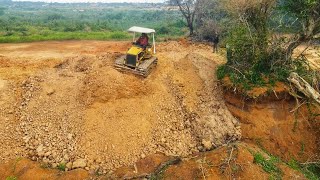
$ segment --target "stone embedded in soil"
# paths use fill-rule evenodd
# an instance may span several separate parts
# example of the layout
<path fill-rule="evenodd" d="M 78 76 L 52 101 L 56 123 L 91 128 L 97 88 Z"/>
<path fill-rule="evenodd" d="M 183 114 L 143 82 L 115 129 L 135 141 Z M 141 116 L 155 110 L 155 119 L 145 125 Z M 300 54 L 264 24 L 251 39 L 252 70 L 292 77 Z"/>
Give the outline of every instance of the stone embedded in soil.
<path fill-rule="evenodd" d="M 202 144 L 206 150 L 211 150 L 213 146 L 212 145 L 211 141 L 209 140 L 207 140 L 203 139 L 202 142 Z"/>
<path fill-rule="evenodd" d="M 66 165 L 66 168 L 71 169 L 73 166 L 72 162 L 68 162 Z"/>
<path fill-rule="evenodd" d="M 72 163 L 72 169 L 81 168 L 85 168 L 87 164 L 85 159 L 78 159 Z"/>
<path fill-rule="evenodd" d="M 56 168 L 58 166 L 57 163 L 52 163 L 51 166 L 52 168 Z"/>
<path fill-rule="evenodd" d="M 48 94 L 46 95 L 50 95 L 49 96 L 55 93 L 55 90 L 53 88 L 48 88 L 50 89 L 47 89 L 46 93 Z"/>
<path fill-rule="evenodd" d="M 73 136 L 73 135 L 69 133 L 67 136 L 68 140 L 71 140 Z"/>
<path fill-rule="evenodd" d="M 38 146 L 36 150 L 38 152 L 43 151 L 43 145 L 42 144 Z"/>

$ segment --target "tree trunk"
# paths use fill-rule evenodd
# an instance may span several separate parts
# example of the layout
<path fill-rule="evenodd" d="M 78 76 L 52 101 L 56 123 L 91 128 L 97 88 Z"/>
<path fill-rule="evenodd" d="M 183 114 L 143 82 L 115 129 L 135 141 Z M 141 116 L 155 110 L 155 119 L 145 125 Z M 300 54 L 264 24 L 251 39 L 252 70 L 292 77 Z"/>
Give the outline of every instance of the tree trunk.
<path fill-rule="evenodd" d="M 195 35 L 194 34 L 194 29 L 193 24 L 189 24 L 188 27 L 189 27 L 190 35 L 191 36 Z"/>
<path fill-rule="evenodd" d="M 298 40 L 294 42 L 293 42 L 289 45 L 287 49 L 286 58 L 287 60 L 291 59 L 292 55 L 293 55 L 293 51 L 303 42 L 299 40 Z"/>
<path fill-rule="evenodd" d="M 189 29 L 190 35 L 191 36 L 195 35 L 194 34 L 193 20 L 192 19 L 188 17 L 187 20 L 187 25 Z"/>
<path fill-rule="evenodd" d="M 312 18 L 310 18 L 307 22 L 303 24 L 303 31 L 302 33 L 297 40 L 293 42 L 288 46 L 287 51 L 287 60 L 291 58 L 293 54 L 293 52 L 297 47 L 303 43 L 310 41 L 312 39 L 316 32 L 315 30 L 316 26 L 315 22 L 317 22 Z"/>

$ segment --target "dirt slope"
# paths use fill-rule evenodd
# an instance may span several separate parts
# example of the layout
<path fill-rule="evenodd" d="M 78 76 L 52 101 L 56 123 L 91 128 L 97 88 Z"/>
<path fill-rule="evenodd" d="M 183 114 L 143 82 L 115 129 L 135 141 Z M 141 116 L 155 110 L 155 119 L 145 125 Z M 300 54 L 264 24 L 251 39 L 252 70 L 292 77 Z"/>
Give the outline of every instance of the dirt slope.
<path fill-rule="evenodd" d="M 221 61 L 219 57 L 212 54 L 210 47 L 203 45 L 192 45 L 180 42 L 160 43 L 158 50 L 159 65 L 151 75 L 145 79 L 129 74 L 120 73 L 112 67 L 114 59 L 127 49 L 129 42 L 74 41 L 64 42 L 46 42 L 22 44 L 10 44 L 0 45 L 0 84 L 1 92 L 0 101 L 2 106 L 0 117 L 2 122 L 0 128 L 2 135 L 0 147 L 0 154 L 3 161 L 23 156 L 46 163 L 53 168 L 61 164 L 66 164 L 68 169 L 81 167 L 94 171 L 98 170 L 105 173 L 109 170 L 125 165 L 131 164 L 139 159 L 158 152 L 168 155 L 186 156 L 196 152 L 210 149 L 240 138 L 240 125 L 227 109 L 222 98 L 221 90 L 217 85 L 214 74 L 217 63 Z"/>

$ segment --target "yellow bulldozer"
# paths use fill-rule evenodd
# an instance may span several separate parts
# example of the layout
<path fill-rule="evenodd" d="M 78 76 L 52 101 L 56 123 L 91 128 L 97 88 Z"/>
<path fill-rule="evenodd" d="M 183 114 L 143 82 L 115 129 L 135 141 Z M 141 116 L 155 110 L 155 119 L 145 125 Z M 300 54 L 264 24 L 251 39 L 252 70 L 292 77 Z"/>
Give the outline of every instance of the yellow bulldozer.
<path fill-rule="evenodd" d="M 114 65 L 117 70 L 129 72 L 145 77 L 146 77 L 150 74 L 151 70 L 157 65 L 158 58 L 155 56 L 156 52 L 155 39 L 155 30 L 153 29 L 146 28 L 134 26 L 130 28 L 127 31 L 133 33 L 133 41 L 132 45 L 129 49 L 126 54 L 117 59 L 116 60 Z M 143 35 L 147 39 L 146 44 L 141 44 L 138 42 Z M 137 42 L 136 39 L 136 33 L 141 33 L 142 35 L 138 40 Z M 148 34 L 153 36 L 152 37 L 152 44 L 150 44 L 148 38 L 149 40 Z"/>

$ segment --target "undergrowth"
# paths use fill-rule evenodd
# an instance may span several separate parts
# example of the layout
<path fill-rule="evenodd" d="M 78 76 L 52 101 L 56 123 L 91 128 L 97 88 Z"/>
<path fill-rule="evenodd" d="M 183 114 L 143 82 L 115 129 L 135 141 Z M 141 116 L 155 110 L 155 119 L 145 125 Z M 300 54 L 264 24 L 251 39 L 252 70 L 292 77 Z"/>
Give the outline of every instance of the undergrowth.
<path fill-rule="evenodd" d="M 320 162 L 304 163 L 299 163 L 298 161 L 291 159 L 287 164 L 289 167 L 302 173 L 307 179 L 314 180 L 319 180 L 320 178 Z"/>
<path fill-rule="evenodd" d="M 267 153 L 269 157 L 267 158 L 260 153 L 258 152 L 253 152 L 251 151 L 254 157 L 254 163 L 259 164 L 265 172 L 269 173 L 270 175 L 270 179 L 282 179 L 283 173 L 283 172 L 277 165 L 281 163 L 285 164 L 292 169 L 298 171 L 304 175 L 307 179 L 312 180 L 319 180 L 320 178 L 320 162 L 301 163 L 293 159 L 288 162 L 284 162 L 279 158 L 270 154 L 271 153 Z"/>
<path fill-rule="evenodd" d="M 14 176 L 10 176 L 5 179 L 6 180 L 18 180 L 18 178 Z"/>
<path fill-rule="evenodd" d="M 292 72 L 296 73 L 308 82 L 313 88 L 318 89 L 320 76 L 318 72 L 311 69 L 307 59 L 303 54 L 293 56 L 292 54 L 288 55 L 288 51 L 283 46 L 291 40 L 284 38 L 274 39 L 269 36 L 268 32 L 264 32 L 267 34 L 262 35 L 256 32 L 252 32 L 245 26 L 240 26 L 235 28 L 231 31 L 230 31 L 226 41 L 227 43 L 227 51 L 226 53 L 227 63 L 218 67 L 217 72 L 217 78 L 221 80 L 227 77 L 230 81 L 232 86 L 243 93 L 245 93 L 257 87 L 264 87 L 271 88 L 275 86 L 276 82 L 283 82 L 288 84 L 288 78 Z"/>
<path fill-rule="evenodd" d="M 58 170 L 65 171 L 66 167 L 66 164 L 64 163 L 60 163 L 57 167 Z"/>
<path fill-rule="evenodd" d="M 277 164 L 281 162 L 278 158 L 274 156 L 270 156 L 268 159 L 264 157 L 261 153 L 257 152 L 253 154 L 254 158 L 254 163 L 259 164 L 265 172 L 270 173 L 270 179 L 281 179 L 281 178 L 283 174 L 282 170 L 279 168 L 278 168 Z"/>
<path fill-rule="evenodd" d="M 262 143 L 261 139 L 257 139 L 256 142 L 259 147 L 263 152 L 267 154 L 269 158 L 265 158 L 261 153 L 252 151 L 253 150 L 249 150 L 254 157 L 254 162 L 260 165 L 263 169 L 265 171 L 271 174 L 270 179 L 281 179 L 283 173 L 279 167 L 278 169 L 277 164 L 282 163 L 283 163 L 292 169 L 298 171 L 304 175 L 307 179 L 312 180 L 319 180 L 320 178 L 320 161 L 311 162 L 303 163 L 296 161 L 298 160 L 291 159 L 290 161 L 286 162 L 284 161 L 280 158 L 275 156 L 269 152 L 267 150 L 262 144 Z M 299 153 L 304 152 L 304 144 L 302 141 L 301 145 L 301 149 Z"/>

